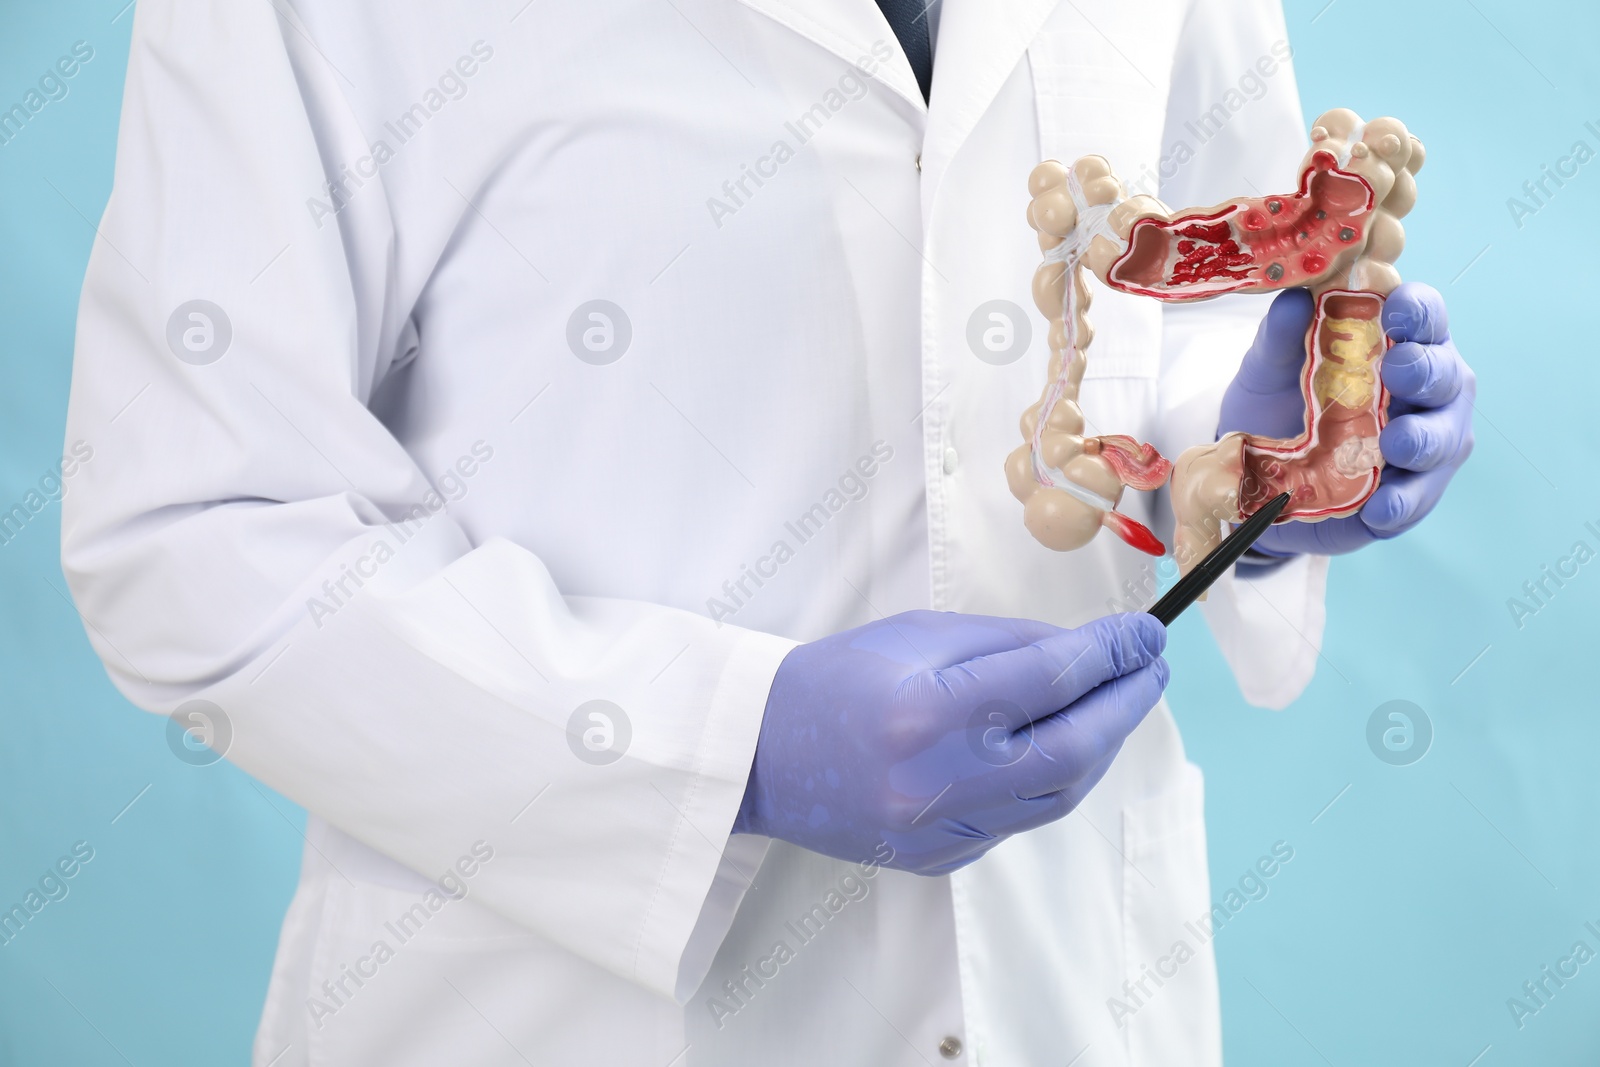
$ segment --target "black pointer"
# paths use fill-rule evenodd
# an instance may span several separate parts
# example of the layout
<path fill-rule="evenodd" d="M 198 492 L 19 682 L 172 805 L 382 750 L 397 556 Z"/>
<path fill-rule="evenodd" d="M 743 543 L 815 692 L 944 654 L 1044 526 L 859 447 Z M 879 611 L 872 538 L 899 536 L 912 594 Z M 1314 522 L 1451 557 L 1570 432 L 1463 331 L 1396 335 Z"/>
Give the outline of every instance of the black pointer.
<path fill-rule="evenodd" d="M 1191 571 L 1176 583 L 1148 612 L 1168 626 L 1224 573 L 1229 570 L 1249 547 L 1263 534 L 1290 502 L 1291 496 L 1286 491 L 1267 503 L 1226 538 Z"/>

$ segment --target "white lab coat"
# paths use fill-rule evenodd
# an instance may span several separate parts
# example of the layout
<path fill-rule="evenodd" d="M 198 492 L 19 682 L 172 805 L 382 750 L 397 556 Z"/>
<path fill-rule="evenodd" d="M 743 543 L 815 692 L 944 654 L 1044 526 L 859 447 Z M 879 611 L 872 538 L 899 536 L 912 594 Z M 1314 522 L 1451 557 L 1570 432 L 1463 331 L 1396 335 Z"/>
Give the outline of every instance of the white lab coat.
<path fill-rule="evenodd" d="M 68 436 L 94 447 L 65 500 L 63 562 L 95 647 L 130 700 L 157 713 L 203 698 L 226 716 L 230 760 L 309 810 L 303 878 L 287 915 L 255 1051 L 257 1065 L 616 1064 L 914 1064 L 953 1059 L 991 1065 L 1215 1065 L 1221 1056 L 1214 962 L 1194 923 L 1209 909 L 1200 784 L 1164 706 L 1151 715 L 1080 810 L 943 879 L 858 868 L 729 830 L 744 787 L 771 676 L 792 644 L 916 606 L 1083 623 L 1149 582 L 1148 561 L 1108 535 L 1067 556 L 1031 541 L 1001 469 L 1048 358 L 1028 284 L 1040 254 L 1023 216 L 1032 165 L 1098 150 L 1135 178 L 1183 140 L 1193 153 L 1164 175 L 1164 198 L 1183 206 L 1291 183 L 1303 136 L 1291 70 L 1246 78 L 1286 35 L 1276 1 L 945 0 L 931 111 L 873 0 L 693 0 L 284 2 L 145 0 L 137 10 L 115 181 L 82 300 Z M 1265 306 L 1248 298 L 1178 310 L 1101 291 L 1083 405 L 1096 430 L 1153 439 L 1168 456 L 1214 433 L 1218 400 Z M 1206 615 L 1249 700 L 1287 704 L 1310 678 L 1320 638 L 1324 560 L 1299 560 L 1254 583 L 1223 582 Z M 973 311 L 996 298 L 1027 308 L 1033 341 L 1015 363 L 980 361 L 966 342 Z M 612 763 L 600 764 L 567 727 L 580 704 L 612 701 Z M 622 322 L 574 314 L 594 299 L 622 308 L 631 337 L 618 359 Z M 1184 124 L 1219 104 L 1204 145 Z M 1153 523 L 1152 502 L 1135 494 L 1124 507 Z"/>

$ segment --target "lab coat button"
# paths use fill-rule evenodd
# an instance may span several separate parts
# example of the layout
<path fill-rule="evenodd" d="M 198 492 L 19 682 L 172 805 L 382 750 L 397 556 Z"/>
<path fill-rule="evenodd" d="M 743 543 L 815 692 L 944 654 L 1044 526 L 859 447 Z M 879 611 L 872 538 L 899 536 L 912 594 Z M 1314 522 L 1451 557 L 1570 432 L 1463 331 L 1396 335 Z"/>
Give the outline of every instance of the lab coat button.
<path fill-rule="evenodd" d="M 963 1048 L 961 1040 L 954 1036 L 947 1036 L 940 1042 L 938 1049 L 942 1057 L 949 1060 L 953 1060 L 961 1056 Z"/>
<path fill-rule="evenodd" d="M 953 474 L 959 465 L 959 456 L 956 450 L 952 447 L 947 447 L 943 456 L 943 470 L 946 475 Z"/>
<path fill-rule="evenodd" d="M 915 166 L 917 171 L 920 172 L 922 169 L 921 160 L 921 156 L 919 152 L 915 158 Z"/>

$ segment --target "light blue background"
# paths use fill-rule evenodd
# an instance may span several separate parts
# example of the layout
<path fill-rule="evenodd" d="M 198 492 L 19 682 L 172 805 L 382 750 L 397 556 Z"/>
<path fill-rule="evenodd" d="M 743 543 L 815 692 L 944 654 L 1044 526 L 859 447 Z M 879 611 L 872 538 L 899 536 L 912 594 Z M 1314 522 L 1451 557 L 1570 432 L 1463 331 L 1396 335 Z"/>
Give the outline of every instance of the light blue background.
<path fill-rule="evenodd" d="M 1290 0 L 1288 16 L 1308 119 L 1330 105 L 1402 117 L 1429 147 L 1403 271 L 1445 291 L 1458 343 L 1479 372 L 1478 451 L 1439 512 L 1410 537 L 1334 564 L 1323 662 L 1309 694 L 1281 715 L 1245 708 L 1198 619 L 1186 616 L 1172 638 L 1173 698 L 1193 757 L 1207 772 L 1214 897 L 1220 898 L 1278 840 L 1296 854 L 1218 936 L 1229 1064 L 1591 1065 L 1600 1060 L 1600 960 L 1589 964 L 1519 1030 L 1505 1002 L 1581 938 L 1600 951 L 1584 920 L 1600 921 L 1597 803 L 1600 561 L 1590 563 L 1519 629 L 1505 603 L 1580 540 L 1600 550 L 1599 517 L 1594 320 L 1600 159 L 1587 165 L 1519 228 L 1506 202 L 1580 140 L 1600 151 L 1600 9 L 1577 0 L 1530 5 L 1503 0 Z M 112 691 L 69 603 L 57 561 L 58 509 L 53 505 L 0 552 L 0 904 L 10 906 L 76 841 L 90 841 L 96 856 L 0 955 L 0 1065 L 244 1064 L 281 919 L 296 876 L 303 814 L 226 764 L 196 769 L 172 757 L 161 720 L 138 712 Z M 8 105 L 78 39 L 94 46 L 95 57 L 0 156 L 0 507 L 20 499 L 59 456 L 78 288 L 108 187 L 131 14 L 120 0 L 0 0 L 0 103 Z M 1365 740 L 1368 716 L 1389 699 L 1414 701 L 1434 724 L 1432 750 L 1410 767 L 1380 763 Z"/>

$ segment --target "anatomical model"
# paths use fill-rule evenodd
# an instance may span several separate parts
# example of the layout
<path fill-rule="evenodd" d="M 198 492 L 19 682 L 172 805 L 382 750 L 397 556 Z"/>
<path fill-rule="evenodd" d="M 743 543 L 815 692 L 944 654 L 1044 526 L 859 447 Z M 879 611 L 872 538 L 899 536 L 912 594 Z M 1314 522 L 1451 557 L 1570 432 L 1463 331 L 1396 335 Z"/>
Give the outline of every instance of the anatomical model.
<path fill-rule="evenodd" d="M 1336 109 L 1317 119 L 1294 193 L 1235 199 L 1211 208 L 1172 211 L 1151 196 L 1127 196 L 1104 157 L 1088 155 L 1068 168 L 1048 160 L 1031 173 L 1028 221 L 1038 233 L 1045 260 L 1033 277 L 1035 303 L 1049 319 L 1049 380 L 1041 399 L 1022 415 L 1023 444 L 1007 460 L 1007 478 L 1032 536 L 1051 549 L 1068 550 L 1087 544 L 1103 524 L 1132 546 L 1158 556 L 1166 550 L 1149 529 L 1115 510 L 1124 488 L 1155 489 L 1170 479 L 1176 527 L 1175 559 L 1185 573 L 1221 540 L 1225 523 L 1238 523 L 1283 491 L 1292 497 L 1280 521 L 1315 521 L 1354 514 L 1376 489 L 1383 464 L 1378 444 L 1389 404 L 1378 370 L 1388 345 L 1380 320 L 1383 300 L 1401 281 L 1394 265 L 1404 246 L 1403 216 L 1413 207 L 1424 148 L 1396 118 L 1364 122 L 1352 110 Z M 1307 411 L 1302 433 L 1287 440 L 1234 432 L 1184 452 L 1173 465 L 1150 446 L 1121 435 L 1083 437 L 1085 418 L 1076 401 L 1092 333 L 1085 314 L 1091 298 L 1084 268 L 1113 289 L 1168 302 L 1188 302 L 1239 292 L 1260 293 L 1296 286 L 1309 287 L 1315 305 L 1301 385 Z"/>

